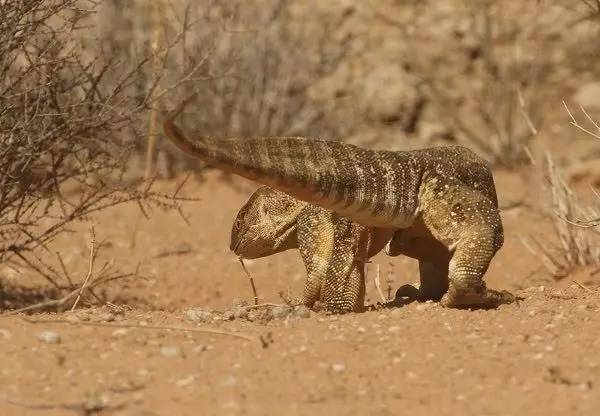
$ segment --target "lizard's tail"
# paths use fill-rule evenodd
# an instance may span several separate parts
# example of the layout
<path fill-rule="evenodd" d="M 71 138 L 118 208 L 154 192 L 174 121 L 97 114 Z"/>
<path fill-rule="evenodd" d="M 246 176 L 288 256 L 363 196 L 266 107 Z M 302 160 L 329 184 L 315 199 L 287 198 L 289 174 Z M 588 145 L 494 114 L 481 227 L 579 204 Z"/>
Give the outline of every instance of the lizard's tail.
<path fill-rule="evenodd" d="M 190 140 L 175 124 L 175 119 L 191 99 L 188 99 L 164 120 L 164 129 L 168 138 L 183 151 L 225 171 L 233 173 L 286 192 L 294 197 L 325 208 L 367 225 L 384 227 L 397 226 L 399 221 L 405 221 L 415 211 L 417 191 L 411 192 L 404 188 L 406 183 L 419 183 L 406 176 L 407 172 L 401 172 L 403 153 L 397 152 L 373 151 L 338 142 L 297 137 L 242 139 L 236 138 L 217 140 L 206 137 Z M 408 201 L 402 195 L 415 195 L 414 201 Z"/>

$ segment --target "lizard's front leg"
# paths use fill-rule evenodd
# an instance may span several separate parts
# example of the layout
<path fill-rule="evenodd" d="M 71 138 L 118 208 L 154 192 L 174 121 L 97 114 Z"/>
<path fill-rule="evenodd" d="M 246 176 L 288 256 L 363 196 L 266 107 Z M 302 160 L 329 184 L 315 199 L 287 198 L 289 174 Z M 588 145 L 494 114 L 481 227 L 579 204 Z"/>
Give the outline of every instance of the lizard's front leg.
<path fill-rule="evenodd" d="M 498 210 L 491 200 L 479 192 L 451 179 L 439 178 L 428 182 L 423 190 L 422 199 L 423 218 L 426 225 L 437 240 L 445 243 L 451 254 L 448 270 L 448 290 L 441 300 L 443 306 L 460 308 L 473 307 L 496 307 L 502 303 L 512 302 L 511 295 L 506 292 L 498 292 L 487 289 L 483 278 L 493 257 L 503 243 L 503 230 Z"/>
<path fill-rule="evenodd" d="M 364 261 L 356 260 L 357 239 L 351 222 L 327 211 L 317 208 L 298 219 L 298 244 L 307 272 L 307 279 L 305 287 L 303 302 L 311 308 L 317 300 L 321 301 L 327 310 L 334 313 L 341 313 L 364 310 L 365 287 L 364 278 Z"/>

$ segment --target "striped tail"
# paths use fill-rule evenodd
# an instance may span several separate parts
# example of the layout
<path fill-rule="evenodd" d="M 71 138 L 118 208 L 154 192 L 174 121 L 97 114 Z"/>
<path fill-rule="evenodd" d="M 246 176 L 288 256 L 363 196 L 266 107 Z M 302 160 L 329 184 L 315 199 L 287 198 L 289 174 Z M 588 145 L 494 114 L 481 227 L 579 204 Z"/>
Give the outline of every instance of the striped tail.
<path fill-rule="evenodd" d="M 332 141 L 294 137 L 242 139 L 236 138 L 217 140 L 205 137 L 194 140 L 187 137 L 175 124 L 175 120 L 185 105 L 186 101 L 180 108 L 168 116 L 164 123 L 164 130 L 168 138 L 183 151 L 225 171 L 233 173 L 285 192 L 298 199 L 323 207 L 367 226 L 390 227 L 403 227 L 411 223 L 417 206 L 418 185 L 420 181 L 411 176 L 420 175 L 417 171 L 409 169 L 408 153 L 367 150 L 353 145 Z"/>

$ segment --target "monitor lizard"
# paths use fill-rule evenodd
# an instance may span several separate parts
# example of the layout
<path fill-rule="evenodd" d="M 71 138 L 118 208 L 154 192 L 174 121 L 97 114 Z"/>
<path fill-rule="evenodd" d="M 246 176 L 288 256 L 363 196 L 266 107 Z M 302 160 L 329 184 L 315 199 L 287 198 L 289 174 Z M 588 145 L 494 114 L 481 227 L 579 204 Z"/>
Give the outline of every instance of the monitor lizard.
<path fill-rule="evenodd" d="M 469 186 L 458 178 L 452 162 L 440 156 L 421 151 L 389 151 L 368 149 L 341 142 L 301 137 L 275 137 L 214 139 L 209 137 L 189 138 L 174 122 L 189 101 L 189 99 L 168 115 L 163 124 L 167 137 L 184 152 L 203 160 L 220 169 L 250 179 L 288 194 L 295 198 L 320 207 L 364 226 L 391 229 L 407 229 L 421 222 L 423 229 L 445 248 L 449 254 L 448 269 L 448 289 L 441 299 L 442 305 L 450 307 L 492 306 L 498 304 L 498 293 L 486 289 L 483 277 L 493 257 L 503 244 L 503 229 L 498 207 L 479 187 Z"/>
<path fill-rule="evenodd" d="M 419 260 L 420 282 L 419 286 L 405 285 L 397 290 L 396 298 L 407 297 L 413 300 L 439 300 L 448 289 L 448 268 L 450 256 L 448 250 L 428 233 L 420 220 L 408 228 L 400 230 L 366 227 L 324 209 L 293 198 L 283 192 L 264 186 L 254 192 L 238 213 L 232 227 L 230 249 L 242 258 L 260 258 L 290 249 L 299 249 L 307 272 L 307 276 L 302 303 L 311 308 L 316 301 L 320 301 L 328 311 L 337 312 L 362 311 L 364 307 L 365 263 L 385 246 L 387 254 L 393 256 L 403 254 Z M 467 185 L 480 188 L 497 207 L 497 198 L 491 172 L 485 161 L 468 149 L 454 146 L 425 149 L 421 151 L 439 155 L 454 162 L 463 161 L 452 165 L 457 169 L 456 176 Z M 498 304 L 510 300 L 510 295 L 497 296 Z"/>

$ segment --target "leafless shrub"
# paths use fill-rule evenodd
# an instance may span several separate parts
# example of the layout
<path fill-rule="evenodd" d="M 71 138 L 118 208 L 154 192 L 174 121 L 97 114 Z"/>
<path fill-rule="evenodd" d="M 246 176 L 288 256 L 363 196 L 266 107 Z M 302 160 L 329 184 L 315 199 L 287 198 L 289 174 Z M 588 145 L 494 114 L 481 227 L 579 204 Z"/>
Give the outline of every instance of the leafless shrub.
<path fill-rule="evenodd" d="M 535 240 L 537 246 L 541 251 L 541 257 L 547 269 L 557 278 L 565 276 L 576 267 L 596 266 L 600 265 L 600 234 L 589 227 L 583 227 L 571 219 L 576 218 L 600 218 L 600 211 L 596 208 L 582 204 L 562 177 L 551 156 L 548 153 L 546 157 L 549 186 L 552 193 L 552 205 L 555 214 L 552 218 L 555 231 L 558 237 L 560 245 L 553 247 Z"/>
<path fill-rule="evenodd" d="M 71 286 L 61 270 L 51 266 L 47 256 L 53 252 L 47 246 L 73 222 L 84 220 L 98 211 L 128 202 L 136 202 L 144 212 L 153 207 L 178 208 L 179 189 L 171 195 L 154 192 L 151 181 L 139 187 L 123 185 L 123 175 L 133 142 L 120 133 L 129 128 L 134 129 L 136 120 L 148 107 L 150 94 L 136 95 L 133 88 L 151 57 L 146 56 L 129 65 L 108 56 L 83 50 L 76 33 L 86 28 L 88 14 L 95 12 L 95 1 L 65 0 L 23 0 L 3 2 L 0 8 L 0 156 L 0 263 L 14 267 L 29 267 L 37 272 L 56 288 Z"/>
<path fill-rule="evenodd" d="M 162 19 L 164 39 L 169 43 L 176 36 L 181 25 L 194 25 L 194 30 L 186 32 L 178 48 L 171 48 L 165 56 L 163 76 L 159 82 L 174 83 L 176 79 L 188 79 L 186 88 L 167 95 L 161 105 L 162 110 L 170 110 L 180 102 L 182 95 L 196 94 L 194 115 L 185 123 L 208 135 L 223 136 L 276 136 L 297 135 L 338 137 L 348 123 L 341 123 L 329 116 L 310 99 L 308 90 L 317 80 L 331 73 L 347 54 L 346 40 L 334 39 L 332 35 L 339 22 L 334 19 L 313 15 L 308 19 L 295 16 L 294 2 L 287 0 L 260 0 L 256 2 L 205 0 L 192 2 L 163 2 Z M 117 5 L 119 11 L 130 17 L 131 31 L 120 34 L 123 44 L 131 42 L 141 48 L 151 43 L 149 27 L 150 17 L 140 17 L 143 10 L 147 8 L 147 2 L 133 1 L 126 5 Z M 189 159 L 163 142 L 157 144 L 161 156 L 169 158 L 166 175 L 170 174 L 175 164 Z M 197 166 L 199 162 L 190 160 L 186 167 Z M 115 45 L 114 50 L 128 51 Z"/>
<path fill-rule="evenodd" d="M 542 123 L 543 84 L 549 72 L 549 57 L 538 51 L 540 41 L 554 22 L 539 17 L 529 4 L 512 2 L 462 2 L 452 9 L 452 16 L 437 16 L 427 5 L 415 6 L 412 14 L 399 21 L 379 12 L 379 19 L 399 29 L 399 34 L 406 43 L 405 63 L 421 80 L 421 87 L 437 118 L 448 127 L 457 140 L 476 149 L 493 163 L 511 166 L 526 160 L 527 149 Z"/>
<path fill-rule="evenodd" d="M 588 113 L 581 105 L 580 110 L 585 117 L 589 126 L 586 126 L 578 122 L 565 102 L 563 100 L 563 104 L 570 118 L 570 124 L 575 127 L 596 139 L 600 139 L 600 126 Z M 592 217 L 587 219 L 577 218 L 566 218 L 570 222 L 583 227 L 595 227 L 600 226 L 600 214 L 597 212 L 592 212 Z M 592 190 L 600 203 L 600 194 L 597 190 L 592 188 Z"/>

